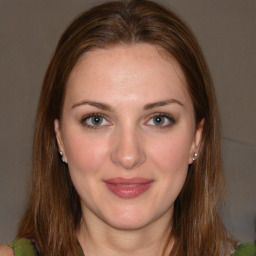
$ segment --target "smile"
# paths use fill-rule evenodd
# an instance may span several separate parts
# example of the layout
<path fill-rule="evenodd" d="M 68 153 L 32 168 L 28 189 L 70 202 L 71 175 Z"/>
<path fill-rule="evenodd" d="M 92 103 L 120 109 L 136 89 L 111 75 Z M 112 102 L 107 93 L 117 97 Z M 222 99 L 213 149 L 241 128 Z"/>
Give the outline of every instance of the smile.
<path fill-rule="evenodd" d="M 153 180 L 142 178 L 134 178 L 130 179 L 118 178 L 111 178 L 113 179 L 104 180 L 105 183 L 108 189 L 114 194 L 119 197 L 127 199 L 132 198 L 138 197 L 149 189 L 153 183 Z"/>

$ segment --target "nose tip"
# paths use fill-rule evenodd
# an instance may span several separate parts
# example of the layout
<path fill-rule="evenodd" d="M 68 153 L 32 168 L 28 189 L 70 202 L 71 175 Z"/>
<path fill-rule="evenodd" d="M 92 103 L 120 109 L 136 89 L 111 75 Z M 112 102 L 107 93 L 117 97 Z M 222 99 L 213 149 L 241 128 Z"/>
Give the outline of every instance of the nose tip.
<path fill-rule="evenodd" d="M 127 170 L 131 170 L 141 165 L 145 161 L 146 157 L 141 141 L 141 139 L 137 136 L 133 134 L 134 135 L 128 135 L 128 136 L 123 134 L 121 137 L 120 135 L 118 139 L 117 139 L 111 155 L 112 160 L 115 164 L 120 166 Z"/>
<path fill-rule="evenodd" d="M 130 170 L 137 166 L 139 164 L 139 160 L 138 157 L 129 155 L 119 156 L 119 161 L 114 161 L 123 167 L 128 170 Z"/>

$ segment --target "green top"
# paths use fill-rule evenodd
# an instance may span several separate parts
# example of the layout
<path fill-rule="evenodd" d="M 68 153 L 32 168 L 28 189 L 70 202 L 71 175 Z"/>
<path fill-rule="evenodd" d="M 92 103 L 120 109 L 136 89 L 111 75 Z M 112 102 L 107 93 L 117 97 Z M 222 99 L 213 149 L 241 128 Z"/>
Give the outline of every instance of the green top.
<path fill-rule="evenodd" d="M 21 238 L 22 239 L 18 239 L 8 245 L 12 248 L 13 248 L 15 256 L 39 256 L 39 253 L 35 246 L 30 240 Z M 241 244 L 237 247 L 236 251 L 231 255 L 233 256 L 256 256 L 256 245 L 253 243 L 247 243 L 245 244 Z M 83 252 L 80 246 L 78 246 L 78 256 L 84 256 Z"/>
<path fill-rule="evenodd" d="M 9 244 L 10 247 L 13 248 L 15 256 L 36 256 L 38 255 L 37 251 L 35 247 L 31 241 L 27 239 L 18 239 Z"/>
<path fill-rule="evenodd" d="M 256 256 L 256 244 L 254 243 L 247 243 L 245 244 L 241 244 L 237 247 L 235 252 L 231 255 L 234 256 Z"/>
<path fill-rule="evenodd" d="M 30 240 L 22 238 L 18 239 L 9 244 L 9 245 L 14 251 L 14 255 L 17 256 L 40 256 L 40 254 L 35 244 L 31 242 L 31 240 Z M 83 252 L 80 246 L 78 246 L 78 256 L 84 256 Z"/>

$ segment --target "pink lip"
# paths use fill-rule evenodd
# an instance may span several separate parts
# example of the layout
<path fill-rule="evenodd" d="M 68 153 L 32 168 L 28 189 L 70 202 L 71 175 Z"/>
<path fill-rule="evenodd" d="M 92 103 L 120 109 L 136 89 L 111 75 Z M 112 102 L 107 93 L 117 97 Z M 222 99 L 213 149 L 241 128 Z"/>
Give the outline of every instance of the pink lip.
<path fill-rule="evenodd" d="M 150 188 L 154 180 L 137 177 L 128 179 L 116 177 L 118 178 L 113 178 L 105 180 L 104 181 L 108 189 L 114 194 L 122 198 L 133 198 L 137 197 L 146 191 Z"/>

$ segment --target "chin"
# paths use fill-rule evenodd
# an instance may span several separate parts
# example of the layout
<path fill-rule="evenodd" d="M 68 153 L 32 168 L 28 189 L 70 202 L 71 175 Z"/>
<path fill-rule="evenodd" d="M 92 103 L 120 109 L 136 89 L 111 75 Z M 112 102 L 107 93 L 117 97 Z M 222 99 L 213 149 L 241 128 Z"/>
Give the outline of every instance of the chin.
<path fill-rule="evenodd" d="M 105 218 L 105 222 L 109 225 L 116 229 L 125 230 L 134 230 L 143 228 L 148 225 L 154 222 L 157 217 L 153 216 L 149 216 L 149 210 L 148 212 L 144 211 L 143 212 L 136 210 L 138 211 L 126 211 L 122 210 L 122 212 L 116 213 Z"/>
<path fill-rule="evenodd" d="M 118 230 L 136 230 L 144 228 L 148 223 L 144 221 L 134 220 L 128 220 L 124 221 L 120 220 L 116 220 L 109 223 L 108 223 L 109 225 Z"/>

